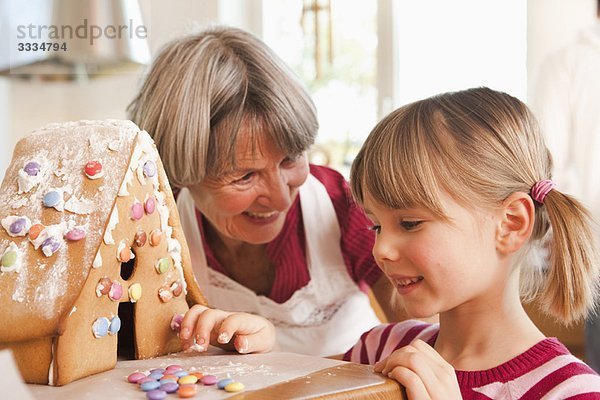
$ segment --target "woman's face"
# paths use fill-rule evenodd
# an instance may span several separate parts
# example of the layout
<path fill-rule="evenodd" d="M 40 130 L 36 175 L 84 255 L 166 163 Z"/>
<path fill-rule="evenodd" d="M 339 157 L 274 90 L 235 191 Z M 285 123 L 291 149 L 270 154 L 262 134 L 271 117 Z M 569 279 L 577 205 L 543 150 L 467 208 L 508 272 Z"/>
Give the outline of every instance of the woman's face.
<path fill-rule="evenodd" d="M 189 187 L 197 208 L 208 220 L 222 239 L 255 244 L 264 244 L 273 240 L 280 232 L 284 224 L 285 216 L 297 194 L 299 186 L 305 182 L 309 172 L 308 162 L 305 154 L 284 154 L 267 138 L 261 138 L 254 142 L 243 126 L 236 145 L 236 167 L 223 173 L 218 177 L 207 177 L 199 184 Z"/>

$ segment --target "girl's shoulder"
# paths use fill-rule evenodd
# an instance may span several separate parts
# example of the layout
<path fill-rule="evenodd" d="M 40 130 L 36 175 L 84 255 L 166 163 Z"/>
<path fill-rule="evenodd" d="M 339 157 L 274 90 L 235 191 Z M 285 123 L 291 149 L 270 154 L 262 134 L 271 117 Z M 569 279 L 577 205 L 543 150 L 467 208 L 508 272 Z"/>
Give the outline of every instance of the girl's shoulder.
<path fill-rule="evenodd" d="M 406 320 L 406 321 L 384 324 L 379 325 L 364 333 L 356 344 L 349 350 L 345 354 L 343 360 L 366 364 L 373 364 L 381 359 L 386 357 L 395 350 L 409 344 L 416 339 L 420 339 L 430 344 L 434 343 L 439 331 L 439 324 L 431 324 L 416 320 Z"/>
<path fill-rule="evenodd" d="M 600 376 L 586 364 L 571 354 L 564 345 L 554 338 L 546 338 L 516 357 L 497 367 L 483 371 L 457 371 L 457 378 L 463 392 L 479 396 L 483 395 L 487 398 L 496 398 L 519 399 L 525 400 L 542 398 L 555 399 L 575 398 L 580 399 L 600 399 Z"/>

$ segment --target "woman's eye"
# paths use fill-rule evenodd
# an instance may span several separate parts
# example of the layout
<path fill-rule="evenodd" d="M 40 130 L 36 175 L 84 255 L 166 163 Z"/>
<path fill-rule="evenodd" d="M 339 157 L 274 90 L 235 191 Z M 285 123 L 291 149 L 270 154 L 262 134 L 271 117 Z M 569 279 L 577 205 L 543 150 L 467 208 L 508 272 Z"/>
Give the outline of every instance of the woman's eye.
<path fill-rule="evenodd" d="M 420 226 L 423 221 L 417 220 L 405 220 L 400 223 L 403 228 L 408 231 L 414 230 L 415 229 L 419 226 Z"/>
<path fill-rule="evenodd" d="M 302 156 L 302 154 L 297 154 L 299 155 L 290 155 L 284 158 L 281 163 L 284 166 L 290 165 L 296 163 Z"/>
<path fill-rule="evenodd" d="M 250 172 L 244 175 L 240 178 L 235 180 L 236 183 L 243 183 L 248 181 L 253 177 L 254 173 L 255 172 Z"/>
<path fill-rule="evenodd" d="M 379 225 L 372 225 L 374 226 L 369 226 L 368 228 L 373 231 L 377 234 L 379 234 L 381 230 L 381 226 Z"/>

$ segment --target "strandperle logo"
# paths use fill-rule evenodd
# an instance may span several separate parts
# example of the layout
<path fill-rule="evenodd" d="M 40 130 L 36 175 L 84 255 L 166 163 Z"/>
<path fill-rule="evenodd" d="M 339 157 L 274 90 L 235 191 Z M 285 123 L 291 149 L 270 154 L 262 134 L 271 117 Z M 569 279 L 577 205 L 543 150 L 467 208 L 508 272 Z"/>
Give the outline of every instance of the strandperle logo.
<path fill-rule="evenodd" d="M 69 25 L 37 25 L 33 24 L 17 26 L 17 39 L 22 40 L 51 40 L 55 41 L 79 39 L 89 39 L 89 44 L 93 45 L 95 41 L 102 38 L 113 39 L 118 39 L 127 38 L 132 39 L 136 38 L 141 39 L 146 39 L 148 32 L 145 25 L 134 25 L 132 18 L 127 25 L 111 25 L 101 26 L 88 23 L 88 19 L 84 19 L 81 24 L 75 26 Z"/>

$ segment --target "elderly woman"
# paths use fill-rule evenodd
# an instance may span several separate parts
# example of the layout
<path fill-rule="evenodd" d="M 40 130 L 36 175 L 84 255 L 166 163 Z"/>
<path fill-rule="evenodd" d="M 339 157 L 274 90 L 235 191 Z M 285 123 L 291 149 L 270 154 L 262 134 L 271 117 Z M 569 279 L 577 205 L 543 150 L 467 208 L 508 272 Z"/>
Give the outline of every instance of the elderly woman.
<path fill-rule="evenodd" d="M 171 42 L 158 55 L 139 93 L 129 107 L 131 119 L 153 136 L 172 184 L 180 190 L 177 201 L 182 223 L 190 249 L 195 275 L 211 306 L 225 310 L 250 312 L 267 318 L 276 326 L 279 350 L 318 355 L 340 354 L 355 343 L 360 334 L 379 323 L 365 292 L 370 287 L 381 304 L 388 304 L 393 289 L 372 258 L 373 233 L 367 229 L 369 222 L 353 201 L 344 178 L 332 169 L 308 164 L 307 151 L 313 143 L 318 129 L 315 107 L 305 90 L 285 64 L 259 39 L 242 30 L 220 27 Z M 388 318 L 396 320 L 392 310 L 384 309 Z"/>

